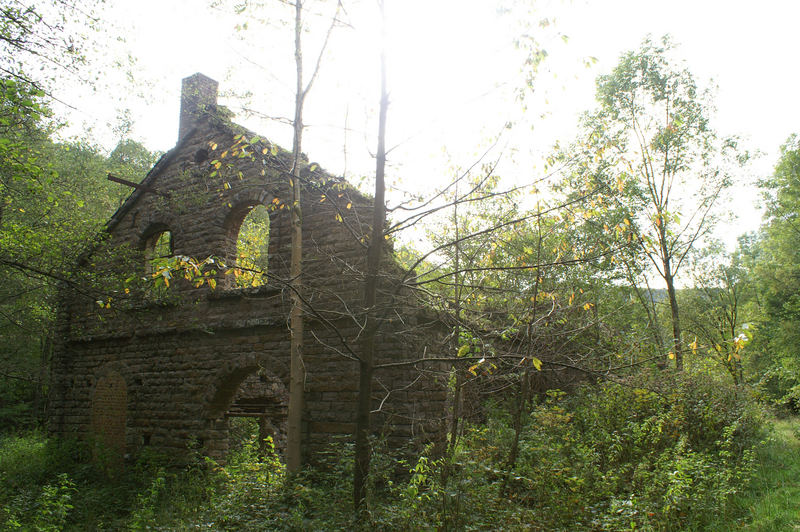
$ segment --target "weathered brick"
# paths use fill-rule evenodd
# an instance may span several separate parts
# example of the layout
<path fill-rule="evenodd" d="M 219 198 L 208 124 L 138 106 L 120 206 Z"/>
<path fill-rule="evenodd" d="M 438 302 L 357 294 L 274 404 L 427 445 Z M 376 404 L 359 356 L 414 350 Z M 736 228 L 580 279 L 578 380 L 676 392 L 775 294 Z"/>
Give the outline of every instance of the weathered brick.
<path fill-rule="evenodd" d="M 136 290 L 114 299 L 114 308 L 106 309 L 76 293 L 64 292 L 58 315 L 59 338 L 54 355 L 51 401 L 49 415 L 52 433 L 86 436 L 93 432 L 110 447 L 129 453 L 146 444 L 164 450 L 184 450 L 195 440 L 210 455 L 221 458 L 227 449 L 228 417 L 238 415 L 266 415 L 280 434 L 288 398 L 290 293 L 287 287 L 291 237 L 288 208 L 270 211 L 268 270 L 271 282 L 257 288 L 234 288 L 231 275 L 218 274 L 216 290 L 175 279 L 163 296 L 153 297 Z M 136 189 L 107 224 L 108 248 L 143 250 L 154 233 L 170 230 L 174 252 L 202 259 L 212 254 L 231 265 L 235 258 L 236 235 L 243 217 L 255 204 L 276 205 L 287 202 L 286 151 L 271 157 L 267 141 L 247 148 L 256 159 L 222 157 L 236 142 L 235 135 L 248 133 L 216 114 L 215 82 L 196 76 L 186 82 L 198 94 L 183 98 L 180 142 L 158 162 L 142 183 L 167 197 Z M 303 294 L 314 310 L 305 314 L 304 356 L 307 370 L 304 445 L 308 454 L 323 448 L 334 437 L 353 433 L 359 369 L 350 356 L 359 349 L 365 251 L 360 240 L 367 234 L 371 201 L 346 183 L 319 170 L 303 181 L 304 261 Z M 393 431 L 395 441 L 405 441 L 446 417 L 445 383 L 408 366 L 376 372 L 376 379 L 392 390 L 376 419 L 376 429 Z M 376 363 L 414 359 L 439 352 L 441 335 L 435 325 L 423 331 L 411 329 L 420 313 L 413 296 L 394 284 L 403 272 L 389 259 L 383 266 L 382 287 L 378 308 L 391 318 L 381 321 Z M 134 268 L 123 273 L 139 277 L 147 275 L 144 250 Z M 389 393 L 375 381 L 373 403 L 376 409 Z M 204 103 L 203 109 L 190 109 L 194 100 Z M 215 159 L 225 162 L 218 170 L 209 163 Z M 93 252 L 100 258 L 105 248 L 101 246 Z"/>

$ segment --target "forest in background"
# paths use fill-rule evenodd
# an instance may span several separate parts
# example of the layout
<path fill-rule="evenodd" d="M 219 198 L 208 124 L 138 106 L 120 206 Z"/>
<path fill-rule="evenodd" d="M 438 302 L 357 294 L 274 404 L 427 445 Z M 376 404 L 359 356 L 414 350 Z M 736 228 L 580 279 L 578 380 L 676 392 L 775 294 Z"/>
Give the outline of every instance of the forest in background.
<path fill-rule="evenodd" d="M 545 174 L 528 176 L 526 185 L 508 188 L 497 174 L 492 153 L 455 169 L 448 187 L 387 211 L 378 243 L 390 236 L 403 243 L 395 254 L 410 273 L 405 280 L 451 326 L 449 360 L 452 401 L 446 449 L 423 449 L 401 457 L 374 440 L 366 443 L 369 459 L 359 462 L 360 444 L 347 441 L 332 449 L 327 466 L 287 473 L 275 454 L 266 453 L 244 426 L 238 449 L 224 467 L 199 457 L 188 467 L 172 467 L 165 457 L 141 455 L 122 479 L 109 476 L 80 444 L 42 437 L 58 290 L 67 287 L 101 303 L 125 287 L 88 266 L 75 268 L 88 243 L 95 241 L 128 191 L 105 178 L 109 173 L 138 183 L 159 157 L 123 135 L 110 153 L 85 140 L 60 138 L 61 118 L 52 113 L 51 84 L 87 71 L 79 39 L 62 33 L 64 27 L 92 14 L 62 2 L 28 5 L 8 0 L 1 2 L 0 58 L 0 268 L 4 282 L 0 288 L 0 521 L 8 529 L 326 529 L 356 526 L 391 529 L 724 529 L 745 521 L 749 508 L 741 505 L 758 474 L 770 415 L 793 416 L 800 407 L 800 138 L 788 138 L 772 175 L 759 181 L 765 213 L 760 230 L 740 237 L 737 249 L 728 252 L 713 236 L 732 214 L 726 194 L 735 179 L 746 179 L 747 150 L 737 138 L 724 138 L 710 127 L 714 99 L 678 60 L 668 39 L 650 39 L 622 57 L 615 69 L 597 79 L 597 105 L 583 116 L 577 139 L 553 151 Z M 472 386 L 484 391 L 477 414 L 461 410 L 461 392 Z M 582 378 L 553 390 L 538 389 L 536 383 L 564 373 Z M 430 245 L 418 250 L 401 238 L 404 230 L 424 231 Z M 531 85 L 543 55 L 535 42 L 527 41 Z M 345 507 L 361 468 L 364 490 L 354 512 Z M 294 121 L 303 124 L 301 98 Z"/>

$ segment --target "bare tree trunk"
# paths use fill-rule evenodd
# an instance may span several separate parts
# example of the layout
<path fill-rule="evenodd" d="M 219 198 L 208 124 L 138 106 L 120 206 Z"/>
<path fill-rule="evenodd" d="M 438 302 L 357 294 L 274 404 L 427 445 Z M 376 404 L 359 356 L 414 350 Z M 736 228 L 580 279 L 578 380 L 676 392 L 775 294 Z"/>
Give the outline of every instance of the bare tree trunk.
<path fill-rule="evenodd" d="M 290 376 L 289 399 L 287 418 L 287 439 L 286 458 L 288 471 L 295 472 L 301 467 L 302 419 L 305 373 L 302 355 L 303 339 L 303 322 L 300 292 L 302 288 L 302 216 L 299 178 L 303 128 L 302 114 L 304 97 L 302 51 L 302 0 L 295 0 L 295 37 L 296 91 L 294 124 L 293 157 L 289 186 L 291 193 L 291 242 L 290 283 L 291 291 L 290 334 Z"/>
<path fill-rule="evenodd" d="M 673 333 L 673 352 L 675 357 L 676 371 L 683 371 L 683 365 L 682 336 L 679 318 L 679 311 L 674 282 L 674 277 L 671 268 L 671 263 L 668 254 L 665 253 L 663 262 L 664 270 L 664 279 L 666 283 L 671 313 L 671 317 Z"/>
<path fill-rule="evenodd" d="M 354 510 L 357 518 L 366 511 L 366 486 L 370 465 L 370 450 L 369 443 L 371 400 L 371 388 L 374 366 L 375 340 L 378 324 L 376 313 L 377 289 L 378 277 L 384 242 L 384 229 L 386 220 L 384 175 L 386 158 L 385 137 L 388 100 L 386 77 L 386 59 L 385 48 L 381 49 L 381 90 L 379 114 L 378 145 L 376 159 L 376 176 L 371 237 L 369 241 L 364 299 L 366 319 L 362 343 L 362 350 L 359 362 L 359 385 L 355 435 L 355 458 L 353 494 L 354 498 Z M 381 13 L 381 22 L 383 26 L 383 3 L 379 2 Z"/>
<path fill-rule="evenodd" d="M 673 278 L 670 275 L 667 279 L 667 287 L 671 313 L 671 317 L 673 332 L 673 351 L 675 356 L 676 370 L 681 372 L 683 369 L 682 333 L 681 330 L 679 316 L 679 310 L 676 295 L 676 291 Z"/>
<path fill-rule="evenodd" d="M 516 464 L 518 458 L 519 444 L 522 426 L 522 416 L 527 398 L 528 394 L 529 372 L 529 368 L 526 368 L 524 372 L 520 377 L 517 399 L 516 409 L 514 413 L 514 436 L 506 468 L 506 472 L 500 492 L 500 496 L 504 496 L 507 491 L 508 481 Z"/>
<path fill-rule="evenodd" d="M 460 348 L 461 297 L 462 284 L 460 270 L 460 257 L 461 247 L 458 214 L 458 180 L 455 184 L 455 199 L 453 207 L 453 219 L 455 234 L 455 254 L 454 268 L 455 272 L 454 283 L 455 328 L 454 333 L 454 349 L 457 354 Z M 462 388 L 464 379 L 460 361 L 457 356 L 453 365 L 455 377 L 451 418 L 451 429 L 448 454 L 452 455 L 456 444 L 461 414 Z"/>
<path fill-rule="evenodd" d="M 626 272 L 626 276 L 639 302 L 646 313 L 647 317 L 647 327 L 651 334 L 657 353 L 664 354 L 664 343 L 661 334 L 661 329 L 655 304 L 652 290 L 646 276 L 644 280 L 647 297 L 646 300 L 636 280 L 636 276 L 632 270 L 630 264 L 625 263 Z M 660 356 L 657 362 L 658 369 L 666 369 L 666 364 L 667 360 L 665 356 Z M 632 350 L 632 357 L 635 356 L 636 351 Z M 636 361 L 631 358 L 631 365 Z"/>
<path fill-rule="evenodd" d="M 505 494 L 508 480 L 518 458 L 519 442 L 522 426 L 522 415 L 528 395 L 528 386 L 530 378 L 530 370 L 528 366 L 520 378 L 518 394 L 517 408 L 514 414 L 514 437 L 507 464 L 507 471 L 500 492 L 501 496 Z M 542 274 L 538 266 L 534 271 L 535 277 L 533 291 L 531 315 L 526 332 L 526 357 L 533 357 L 533 338 L 537 317 L 539 291 Z M 541 227 L 541 215 L 537 220 L 537 248 L 536 265 L 541 264 L 541 255 L 543 238 Z"/>
<path fill-rule="evenodd" d="M 462 390 L 464 383 L 464 377 L 460 362 L 457 359 L 454 364 L 455 380 L 453 395 L 453 403 L 451 417 L 451 426 L 449 446 L 447 451 L 451 456 L 454 451 L 458 433 L 461 414 Z M 459 334 L 458 329 L 455 334 Z"/>

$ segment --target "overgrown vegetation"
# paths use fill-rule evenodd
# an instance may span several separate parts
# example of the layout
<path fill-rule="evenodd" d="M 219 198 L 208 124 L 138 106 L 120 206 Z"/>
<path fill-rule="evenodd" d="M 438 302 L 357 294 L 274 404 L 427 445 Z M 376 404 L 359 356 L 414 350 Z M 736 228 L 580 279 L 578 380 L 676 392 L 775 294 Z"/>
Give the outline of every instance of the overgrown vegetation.
<path fill-rule="evenodd" d="M 702 375 L 652 373 L 625 380 L 585 386 L 572 395 L 554 389 L 526 405 L 517 463 L 511 471 L 506 468 L 509 448 L 514 435 L 512 419 L 500 402 L 488 408 L 486 423 L 469 425 L 450 455 L 432 446 L 421 454 L 398 458 L 395 453 L 377 452 L 369 485 L 369 521 L 354 523 L 346 501 L 351 493 L 352 446 L 348 442 L 333 446 L 322 464 L 289 478 L 271 447 L 261 458 L 255 435 L 249 433 L 224 467 L 197 455 L 188 466 L 171 464 L 162 456 L 145 453 L 118 478 L 108 477 L 92 461 L 85 445 L 49 442 L 36 433 L 4 439 L 0 448 L 1 502 L 4 529 L 95 529 L 322 530 L 354 528 L 396 530 L 444 529 L 451 530 L 520 529 L 543 530 L 690 530 L 727 528 L 747 516 L 738 500 L 763 488 L 759 483 L 749 489 L 765 437 L 762 411 L 746 392 Z"/>
<path fill-rule="evenodd" d="M 124 137 L 110 154 L 84 140 L 60 140 L 48 88 L 81 67 L 80 41 L 60 38 L 68 24 L 95 16 L 70 2 L 37 2 L 31 6 L 0 0 L 0 159 L 0 528 L 7 530 L 328 530 L 332 529 L 435 530 L 780 530 L 798 526 L 798 423 L 792 418 L 778 421 L 770 434 L 764 410 L 790 417 L 800 410 L 800 137 L 789 137 L 772 176 L 759 181 L 767 211 L 761 228 L 728 253 L 711 238 L 715 221 L 726 218 L 724 195 L 749 155 L 734 138 L 723 138 L 710 128 L 713 102 L 682 63 L 675 63 L 670 41 L 645 40 L 640 50 L 626 53 L 612 73 L 598 78 L 598 106 L 584 115 L 576 141 L 551 155 L 548 177 L 530 176 L 530 183 L 506 191 L 494 165 L 472 160 L 445 188 L 393 212 L 388 224 L 380 211 L 370 243 L 379 243 L 430 219 L 428 250 L 404 249 L 405 287 L 438 312 L 449 329 L 448 347 L 436 364 L 446 362 L 451 396 L 448 437 L 423 449 L 386 449 L 379 439 L 368 444 L 370 367 L 365 370 L 358 479 L 367 481 L 366 511 L 354 522 L 351 501 L 356 451 L 351 441 L 338 442 L 314 465 L 288 475 L 270 442 L 258 442 L 250 419 L 233 427 L 231 452 L 224 466 L 192 452 L 179 464 L 146 448 L 120 472 L 105 461 L 95 442 L 50 440 L 42 434 L 59 285 L 71 287 L 107 310 L 120 290 L 151 294 L 160 289 L 146 277 L 116 286 L 97 264 L 80 261 L 125 193 L 105 179 L 109 172 L 135 183 L 149 171 L 157 156 Z M 263 206 L 253 210 L 238 234 L 237 287 L 261 284 L 268 263 L 269 215 Z M 169 274 L 170 231 L 154 234 L 152 263 Z M 526 90 L 533 86 L 535 67 L 545 56 L 533 39 L 521 48 L 528 50 Z M 55 66 L 38 80 L 28 76 L 49 53 Z M 374 337 L 380 324 L 349 313 Z M 553 375 L 567 375 L 565 390 L 555 388 Z M 476 389 L 486 393 L 483 402 L 464 397 Z M 532 387 L 535 375 L 548 375 L 546 386 Z M 179 260 L 206 265 L 211 258 L 183 257 Z M 217 282 L 195 266 L 213 289 Z"/>

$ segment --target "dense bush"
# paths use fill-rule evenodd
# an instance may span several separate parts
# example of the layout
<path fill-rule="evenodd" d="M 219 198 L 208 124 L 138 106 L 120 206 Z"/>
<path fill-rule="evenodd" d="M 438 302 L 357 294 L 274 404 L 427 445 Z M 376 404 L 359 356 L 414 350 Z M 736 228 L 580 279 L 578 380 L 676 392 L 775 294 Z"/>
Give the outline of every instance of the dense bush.
<path fill-rule="evenodd" d="M 532 409 L 520 436 L 520 455 L 511 471 L 504 470 L 513 434 L 509 420 L 501 411 L 495 411 L 486 425 L 472 428 L 461 443 L 450 462 L 441 461 L 434 463 L 449 475 L 434 474 L 428 459 L 412 473 L 411 483 L 423 486 L 412 502 L 412 512 L 403 511 L 411 497 L 395 497 L 392 528 L 409 527 L 423 517 L 431 527 L 478 529 L 501 526 L 513 529 L 531 527 L 546 530 L 614 530 L 638 528 L 662 530 L 704 529 L 726 513 L 735 494 L 746 488 L 752 469 L 754 448 L 764 439 L 763 416 L 744 391 L 703 376 L 665 374 L 645 375 L 623 382 L 586 386 L 571 396 L 553 390 Z"/>
<path fill-rule="evenodd" d="M 165 457 L 146 452 L 119 478 L 111 478 L 92 464 L 86 446 L 49 442 L 39 435 L 4 439 L 0 447 L 0 527 L 5 529 L 150 530 L 322 530 L 362 528 L 372 530 L 518 530 L 693 530 L 718 528 L 729 516 L 730 501 L 745 487 L 751 473 L 754 449 L 764 437 L 762 416 L 743 389 L 729 387 L 710 377 L 660 373 L 639 375 L 624 382 L 587 385 L 570 395 L 555 390 L 527 405 L 516 464 L 509 469 L 509 452 L 514 436 L 510 414 L 501 402 L 492 406 L 486 423 L 468 428 L 451 456 L 436 456 L 432 450 L 399 458 L 377 442 L 370 487 L 369 520 L 354 522 L 351 509 L 352 445 L 343 442 L 332 446 L 318 466 L 288 477 L 273 448 L 259 446 L 254 433 L 244 436 L 224 467 L 197 455 L 188 465 L 172 466 Z"/>

